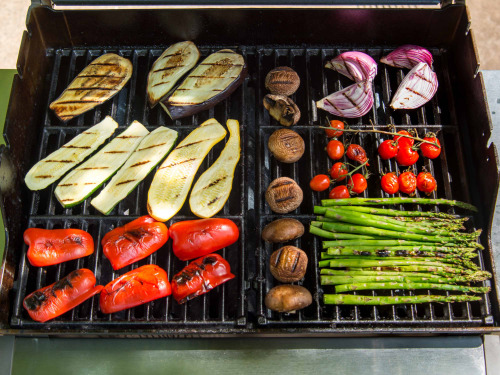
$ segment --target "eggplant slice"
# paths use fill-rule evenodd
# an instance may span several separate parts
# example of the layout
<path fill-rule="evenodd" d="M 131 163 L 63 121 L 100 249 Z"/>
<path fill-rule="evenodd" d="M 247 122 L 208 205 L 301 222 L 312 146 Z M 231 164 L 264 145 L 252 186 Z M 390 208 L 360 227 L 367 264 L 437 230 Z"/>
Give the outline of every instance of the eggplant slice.
<path fill-rule="evenodd" d="M 50 107 L 61 120 L 65 122 L 103 103 L 112 97 L 121 90 L 131 77 L 133 68 L 132 64 L 129 60 L 115 54 L 109 53 L 101 56 L 93 61 L 79 73 L 61 95 L 61 96 L 50 104 Z"/>
<path fill-rule="evenodd" d="M 234 92 L 242 83 L 247 74 L 247 68 L 243 56 L 228 49 L 223 49 L 210 55 L 193 70 L 171 96 L 160 102 L 162 106 L 172 119 L 176 119 L 192 115 L 206 109 L 211 108 Z"/>
<path fill-rule="evenodd" d="M 153 107 L 165 96 L 169 93 L 179 79 L 195 66 L 201 54 L 195 44 L 189 41 L 183 41 L 175 44 L 166 49 L 154 63 L 148 77 L 147 90 L 149 105 Z"/>

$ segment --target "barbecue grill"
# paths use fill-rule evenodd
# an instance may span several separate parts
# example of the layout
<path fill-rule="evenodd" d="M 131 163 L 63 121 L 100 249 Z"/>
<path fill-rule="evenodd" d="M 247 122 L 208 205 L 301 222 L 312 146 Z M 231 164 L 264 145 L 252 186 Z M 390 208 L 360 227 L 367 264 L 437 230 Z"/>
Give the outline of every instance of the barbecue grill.
<path fill-rule="evenodd" d="M 331 336 L 403 334 L 474 334 L 500 332 L 500 304 L 494 279 L 485 283 L 493 289 L 478 302 L 446 304 L 426 304 L 379 307 L 323 306 L 318 266 L 320 241 L 307 233 L 292 244 L 305 250 L 310 259 L 303 285 L 313 293 L 313 304 L 295 314 L 276 314 L 263 305 L 266 292 L 277 284 L 267 268 L 271 252 L 279 247 L 260 241 L 260 229 L 279 216 L 271 212 L 263 196 L 271 180 L 284 175 L 293 178 L 305 191 L 303 204 L 289 215 L 307 225 L 313 218 L 313 206 L 328 194 L 310 192 L 306 187 L 316 173 L 325 173 L 331 165 L 323 149 L 327 139 L 317 127 L 325 123 L 325 112 L 315 110 L 315 101 L 350 84 L 348 79 L 324 68 L 324 63 L 344 51 L 359 49 L 376 60 L 403 43 L 423 45 L 432 52 L 440 86 L 436 95 L 427 105 L 412 111 L 394 111 L 387 105 L 406 72 L 379 64 L 374 84 L 375 106 L 362 118 L 346 120 L 352 129 L 383 128 L 392 123 L 399 129 L 415 128 L 421 134 L 431 131 L 440 133 L 444 150 L 438 160 L 419 160 L 414 170 L 424 167 L 436 177 L 439 187 L 433 196 L 470 202 L 479 208 L 468 229 L 483 228 L 481 243 L 486 247 L 477 260 L 482 269 L 494 272 L 490 233 L 499 180 L 495 145 L 488 145 L 491 127 L 467 10 L 462 3 L 430 8 L 363 8 L 316 6 L 254 9 L 223 6 L 219 8 L 106 10 L 72 9 L 74 1 L 55 2 L 59 12 L 43 6 L 31 6 L 24 33 L 5 126 L 6 146 L 0 151 L 2 178 L 10 181 L 2 190 L 2 207 L 7 234 L 7 241 L 1 278 L 0 324 L 3 332 L 19 334 L 159 336 L 163 337 L 241 335 L 304 335 Z M 237 278 L 181 306 L 170 297 L 111 315 L 100 313 L 96 297 L 47 324 L 31 321 L 21 302 L 26 295 L 63 277 L 73 270 L 84 267 L 92 270 L 101 285 L 134 268 L 153 263 L 165 269 L 170 277 L 187 265 L 173 257 L 170 242 L 152 256 L 114 273 L 99 245 L 92 256 L 45 268 L 32 267 L 27 261 L 22 235 L 25 228 L 78 228 L 88 231 L 98 245 L 107 231 L 147 213 L 146 198 L 153 172 L 108 216 L 103 216 L 90 205 L 90 199 L 71 209 L 63 209 L 53 195 L 55 186 L 33 193 L 26 188 L 23 178 L 31 166 L 81 132 L 110 114 L 120 125 L 118 132 L 137 119 L 151 131 L 161 124 L 178 131 L 180 140 L 203 121 L 213 117 L 222 123 L 231 118 L 241 121 L 242 150 L 230 198 L 219 216 L 234 220 L 240 229 L 240 240 L 221 252 Z M 181 40 L 193 40 L 204 57 L 222 48 L 231 48 L 244 56 L 250 71 L 242 86 L 223 102 L 209 110 L 173 122 L 159 106 L 150 109 L 145 96 L 147 75 L 154 61 L 168 45 Z M 108 51 L 132 60 L 134 75 L 122 91 L 104 104 L 64 124 L 47 107 L 89 62 Z M 306 141 L 306 152 L 300 161 L 293 164 L 280 164 L 270 154 L 266 144 L 271 132 L 281 127 L 263 108 L 264 78 L 273 67 L 287 65 L 298 71 L 302 84 L 293 98 L 303 113 L 300 122 L 293 127 Z M 395 162 L 382 162 L 376 155 L 382 136 L 359 134 L 351 138 L 367 150 L 373 176 L 397 169 Z M 216 159 L 224 144 L 218 144 L 210 153 L 200 169 L 198 176 Z M 368 197 L 384 196 L 375 177 L 364 194 Z M 167 225 L 194 217 L 186 205 Z M 415 205 L 411 209 L 428 209 Z"/>

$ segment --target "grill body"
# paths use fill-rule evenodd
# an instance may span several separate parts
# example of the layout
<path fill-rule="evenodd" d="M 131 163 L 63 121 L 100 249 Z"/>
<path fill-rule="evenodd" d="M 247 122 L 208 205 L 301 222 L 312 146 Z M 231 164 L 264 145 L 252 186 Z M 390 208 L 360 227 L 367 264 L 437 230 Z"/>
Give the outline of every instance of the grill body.
<path fill-rule="evenodd" d="M 472 36 L 465 6 L 450 6 L 442 10 L 338 9 L 271 10 L 227 9 L 209 10 L 71 11 L 57 12 L 41 7 L 32 7 L 21 49 L 4 133 L 8 144 L 1 153 L 3 211 L 8 238 L 1 283 L 1 321 L 3 332 L 21 334 L 171 336 L 265 335 L 342 335 L 476 333 L 497 331 L 500 318 L 496 284 L 492 281 L 492 292 L 473 303 L 404 305 L 396 307 L 323 306 L 320 302 L 324 290 L 319 284 L 318 264 L 321 241 L 308 234 L 293 243 L 307 252 L 310 261 L 303 285 L 313 293 L 313 304 L 296 314 L 275 314 L 264 306 L 264 296 L 276 283 L 268 269 L 269 256 L 278 246 L 260 241 L 260 228 L 280 216 L 271 212 L 263 196 L 271 180 L 284 175 L 295 179 L 305 192 L 302 206 L 286 217 L 295 217 L 308 227 L 314 207 L 327 193 L 311 193 L 307 185 L 314 174 L 327 172 L 332 163 L 323 152 L 328 139 L 315 127 L 325 123 L 325 112 L 315 110 L 315 101 L 350 84 L 348 79 L 324 68 L 324 62 L 347 50 L 362 50 L 377 60 L 402 43 L 426 45 L 433 54 L 440 87 L 436 96 L 426 105 L 415 111 L 392 111 L 387 105 L 406 72 L 380 64 L 374 83 L 375 107 L 363 118 L 346 120 L 351 128 L 365 129 L 393 124 L 399 129 L 415 128 L 421 134 L 439 131 L 443 145 L 442 155 L 434 161 L 421 158 L 413 171 L 425 168 L 437 177 L 439 197 L 469 201 L 480 208 L 468 228 L 485 228 L 481 240 L 486 249 L 476 261 L 490 273 L 494 268 L 491 250 L 490 229 L 498 185 L 496 146 L 487 143 L 491 129 Z M 241 121 L 242 151 L 229 201 L 218 216 L 230 218 L 240 227 L 240 241 L 222 251 L 237 278 L 205 295 L 180 306 L 170 297 L 112 315 L 101 314 L 96 297 L 46 325 L 31 321 L 21 303 L 25 295 L 62 277 L 75 269 L 84 267 L 92 269 L 102 286 L 130 269 L 154 262 L 166 270 L 170 278 L 185 265 L 172 255 L 170 242 L 152 256 L 114 273 L 100 246 L 92 256 L 51 267 L 38 268 L 28 265 L 22 234 L 27 227 L 84 229 L 92 234 L 97 245 L 108 230 L 146 214 L 147 192 L 153 173 L 105 218 L 90 206 L 90 199 L 72 209 L 63 209 L 53 195 L 54 186 L 32 193 L 22 183 L 28 168 L 86 128 L 111 115 L 120 125 L 118 133 L 136 119 L 152 130 L 160 124 L 179 131 L 179 140 L 208 118 L 214 117 L 223 124 L 229 117 Z M 231 48 L 244 56 L 250 71 L 247 79 L 231 97 L 210 110 L 172 122 L 159 106 L 149 109 L 145 95 L 147 74 L 156 58 L 171 43 L 187 39 L 195 41 L 203 57 L 222 48 Z M 109 51 L 131 59 L 135 72 L 126 87 L 111 100 L 63 125 L 47 107 L 91 60 Z M 303 113 L 299 124 L 293 127 L 306 141 L 306 152 L 300 161 L 289 165 L 276 162 L 267 149 L 269 135 L 280 127 L 262 106 L 265 74 L 274 67 L 288 65 L 297 71 L 303 83 L 293 98 Z M 373 176 L 365 196 L 382 196 L 377 175 L 397 169 L 396 163 L 377 159 L 377 146 L 386 138 L 365 134 L 348 137 L 368 150 Z M 199 171 L 198 176 L 215 160 L 223 147 L 223 141 L 211 151 Z M 194 218 L 186 205 L 168 224 Z"/>

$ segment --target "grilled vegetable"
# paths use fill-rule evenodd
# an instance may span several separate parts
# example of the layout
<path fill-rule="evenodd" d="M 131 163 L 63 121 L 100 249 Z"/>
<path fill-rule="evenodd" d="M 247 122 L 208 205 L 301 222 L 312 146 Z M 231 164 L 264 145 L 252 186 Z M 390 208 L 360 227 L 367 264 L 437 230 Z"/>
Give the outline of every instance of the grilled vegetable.
<path fill-rule="evenodd" d="M 300 84 L 300 79 L 298 75 L 292 68 L 286 66 L 282 66 L 274 69 L 270 71 L 267 75 L 265 79 L 265 86 L 272 94 L 289 96 L 295 93 L 298 88 Z"/>
<path fill-rule="evenodd" d="M 172 224 L 169 230 L 169 234 L 173 242 L 172 248 L 175 255 L 181 260 L 190 260 L 214 252 L 230 245 L 237 241 L 239 237 L 239 230 L 235 223 L 229 219 L 217 218 L 183 221 Z"/>
<path fill-rule="evenodd" d="M 270 258 L 270 270 L 272 275 L 279 281 L 287 283 L 295 282 L 301 280 L 304 276 L 307 270 L 308 258 L 304 251 L 294 246 L 285 246 L 273 252 Z"/>
<path fill-rule="evenodd" d="M 42 288 L 28 295 L 23 301 L 23 305 L 32 319 L 42 323 L 55 318 L 61 315 L 77 306 L 101 291 L 102 285 L 95 286 L 96 279 L 92 271 L 85 269 L 80 269 L 72 272 L 60 280 L 48 286 Z"/>
<path fill-rule="evenodd" d="M 145 265 L 124 274 L 110 282 L 102 289 L 100 297 L 100 308 L 102 312 L 108 314 L 120 311 L 144 304 L 153 300 L 165 297 L 171 294 L 171 286 L 168 280 L 167 273 L 161 268 L 155 265 Z"/>
<path fill-rule="evenodd" d="M 239 123 L 235 120 L 227 120 L 227 126 L 230 133 L 230 137 L 225 147 L 218 158 L 212 165 L 212 166 L 203 173 L 193 187 L 189 201 L 191 211 L 196 215 L 203 218 L 211 217 L 221 210 L 229 197 L 232 187 L 235 169 L 240 157 L 240 140 Z"/>
<path fill-rule="evenodd" d="M 98 148 L 107 139 L 113 134 L 118 125 L 111 117 L 106 116 L 104 120 L 78 135 L 69 142 L 40 161 L 32 167 L 25 177 L 25 183 L 30 190 L 42 190 L 62 176 L 73 167 L 77 165 Z"/>
<path fill-rule="evenodd" d="M 109 214 L 117 204 L 129 194 L 171 150 L 176 140 L 178 135 L 176 131 L 163 127 L 159 127 L 144 138 L 134 152 L 98 196 L 91 201 L 92 206 L 104 214 Z"/>
<path fill-rule="evenodd" d="M 231 272 L 230 266 L 228 262 L 218 254 L 208 254 L 191 262 L 172 278 L 172 293 L 177 302 L 181 304 L 186 302 L 198 296 L 206 293 L 221 284 L 236 277 Z"/>
<path fill-rule="evenodd" d="M 195 44 L 189 41 L 183 41 L 175 44 L 166 49 L 154 63 L 148 77 L 147 91 L 148 95 L 148 100 L 151 107 L 155 106 L 164 96 L 168 94 L 178 80 L 186 73 L 194 67 L 200 56 L 200 53 Z"/>
<path fill-rule="evenodd" d="M 305 152 L 305 143 L 302 137 L 294 131 L 289 129 L 278 129 L 271 134 L 268 141 L 268 146 L 269 150 L 277 160 L 286 163 L 293 163 L 299 160 Z"/>
<path fill-rule="evenodd" d="M 229 96 L 243 81 L 247 74 L 247 68 L 244 60 L 242 56 L 229 49 L 224 49 L 210 55 L 197 66 L 186 78 L 170 97 L 160 102 L 162 106 L 173 120 L 175 119 L 191 115 L 212 107 Z"/>
<path fill-rule="evenodd" d="M 42 267 L 61 263 L 67 261 L 87 256 L 94 252 L 94 242 L 92 236 L 88 233 L 79 229 L 52 229 L 50 230 L 38 228 L 28 228 L 23 235 L 24 241 L 29 247 L 27 253 L 28 259 L 31 265 L 38 267 Z"/>
<path fill-rule="evenodd" d="M 223 126 L 214 119 L 209 119 L 191 132 L 171 153 L 158 169 L 151 184 L 148 194 L 148 211 L 151 216 L 160 221 L 166 221 L 176 214 L 181 208 L 186 198 L 197 170 L 205 157 L 213 146 L 225 137 L 226 132 Z"/>
<path fill-rule="evenodd" d="M 288 97 L 281 95 L 275 95 L 267 94 L 263 100 L 263 104 L 266 110 L 268 110 L 270 115 L 277 121 L 282 125 L 287 126 L 295 125 L 300 119 L 301 113 L 299 109 L 293 100 Z"/>
<path fill-rule="evenodd" d="M 299 185 L 292 179 L 287 177 L 281 177 L 272 181 L 266 191 L 265 198 L 272 211 L 278 213 L 289 213 L 299 207 L 303 199 L 303 192 Z"/>
<path fill-rule="evenodd" d="M 167 241 L 169 237 L 168 229 L 165 224 L 155 221 L 151 216 L 143 216 L 128 223 L 121 227 L 117 227 L 106 234 L 101 241 L 103 252 L 106 257 L 111 263 L 114 270 L 117 270 L 142 259 L 150 255 L 162 247 Z"/>
<path fill-rule="evenodd" d="M 90 63 L 87 67 L 83 69 L 64 91 L 61 96 L 50 104 L 50 107 L 62 121 L 67 121 L 105 102 L 121 90 L 131 77 L 133 68 L 132 63 L 128 60 L 115 54 L 109 53 L 99 57 Z"/>
<path fill-rule="evenodd" d="M 148 134 L 147 128 L 135 120 L 125 131 L 111 141 L 103 148 L 91 158 L 68 174 L 57 186 L 55 190 L 55 194 L 60 203 L 65 207 L 71 207 L 83 201 L 105 182 L 127 159 L 136 148 L 144 136 Z"/>
<path fill-rule="evenodd" d="M 303 235 L 305 230 L 303 224 L 299 221 L 295 219 L 289 218 L 283 218 L 274 221 L 266 225 L 262 231 L 262 237 L 265 241 L 275 243 L 285 242 L 291 240 L 301 237 Z"/>
<path fill-rule="evenodd" d="M 271 289 L 266 295 L 265 300 L 266 307 L 274 311 L 281 312 L 294 312 L 308 306 L 312 303 L 312 294 L 305 288 L 298 285 L 293 285 L 285 284 L 283 285 L 279 285 Z"/>

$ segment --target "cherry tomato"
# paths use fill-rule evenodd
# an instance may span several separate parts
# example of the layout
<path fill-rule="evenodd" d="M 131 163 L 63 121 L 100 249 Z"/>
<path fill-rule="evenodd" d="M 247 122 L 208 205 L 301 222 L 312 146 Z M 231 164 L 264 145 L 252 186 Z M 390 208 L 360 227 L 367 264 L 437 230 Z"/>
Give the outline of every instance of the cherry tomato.
<path fill-rule="evenodd" d="M 328 138 L 337 138 L 343 135 L 343 131 L 339 130 L 334 130 L 326 129 L 325 132 Z M 344 129 L 344 124 L 342 121 L 336 120 L 331 120 L 329 126 L 334 129 Z"/>
<path fill-rule="evenodd" d="M 330 184 L 330 180 L 329 176 L 324 174 L 320 174 L 313 177 L 313 178 L 310 182 L 310 186 L 312 190 L 317 191 L 323 191 L 329 188 Z"/>
<path fill-rule="evenodd" d="M 327 153 L 330 158 L 334 160 L 336 160 L 341 159 L 344 154 L 344 146 L 341 141 L 335 140 L 330 140 L 328 144 L 327 145 Z"/>
<path fill-rule="evenodd" d="M 334 164 L 330 170 L 330 174 L 331 178 L 335 181 L 341 181 L 345 179 L 348 173 L 348 169 L 346 165 L 342 162 L 338 162 Z"/>
<path fill-rule="evenodd" d="M 357 194 L 359 194 L 365 191 L 367 187 L 367 183 L 366 179 L 363 174 L 358 173 L 354 173 L 349 179 L 347 185 L 349 190 Z"/>
<path fill-rule="evenodd" d="M 430 172 L 420 172 L 417 177 L 417 189 L 429 195 L 437 188 L 437 184 L 435 179 Z"/>
<path fill-rule="evenodd" d="M 398 178 L 395 173 L 390 172 L 382 176 L 381 182 L 381 186 L 384 192 L 388 193 L 389 194 L 394 194 L 398 192 L 399 190 L 399 183 Z"/>
<path fill-rule="evenodd" d="M 398 136 L 394 136 L 393 139 L 394 141 L 398 142 L 398 143 L 400 146 L 405 145 L 413 146 L 415 140 L 410 138 Z M 404 130 L 397 132 L 397 134 L 404 134 L 402 135 L 412 136 L 408 131 Z"/>
<path fill-rule="evenodd" d="M 350 144 L 347 149 L 346 154 L 348 158 L 352 160 L 357 161 L 362 164 L 363 163 L 364 163 L 368 160 L 366 154 L 365 150 L 359 145 L 355 144 Z M 369 164 L 366 165 L 369 166 Z"/>
<path fill-rule="evenodd" d="M 398 143 L 392 140 L 384 140 L 386 141 L 382 142 L 378 148 L 378 152 L 380 156 L 383 160 L 387 160 L 392 158 L 396 156 L 398 151 Z"/>
<path fill-rule="evenodd" d="M 406 145 L 401 145 L 400 143 L 399 148 L 396 156 L 396 160 L 399 165 L 404 166 L 410 166 L 416 163 L 419 157 L 419 155 L 417 151 L 413 150 L 410 146 Z"/>
<path fill-rule="evenodd" d="M 424 157 L 426 157 L 430 159 L 434 159 L 438 157 L 439 156 L 441 152 L 441 148 L 435 146 L 428 143 L 421 143 L 420 148 Z M 440 147 L 440 144 L 439 140 L 435 137 L 425 137 L 424 140 L 427 141 L 437 143 Z"/>
<path fill-rule="evenodd" d="M 346 185 L 340 185 L 335 187 L 330 191 L 329 196 L 330 199 L 336 199 L 349 198 L 350 196 L 349 190 L 348 189 Z"/>
<path fill-rule="evenodd" d="M 400 191 L 407 194 L 411 194 L 415 192 L 416 186 L 417 181 L 415 175 L 411 172 L 409 171 L 401 173 L 398 180 L 399 184 L 399 187 Z"/>

